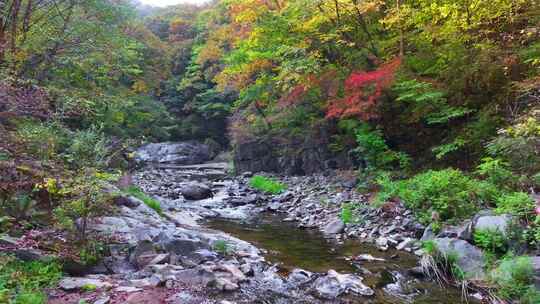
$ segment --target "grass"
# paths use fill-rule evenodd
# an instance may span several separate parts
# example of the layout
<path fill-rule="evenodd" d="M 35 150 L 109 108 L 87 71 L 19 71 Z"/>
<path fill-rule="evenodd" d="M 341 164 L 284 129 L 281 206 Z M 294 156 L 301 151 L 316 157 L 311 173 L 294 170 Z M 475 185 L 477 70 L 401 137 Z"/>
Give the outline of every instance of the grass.
<path fill-rule="evenodd" d="M 139 188 L 135 186 L 129 186 L 125 191 L 126 193 L 135 197 L 141 200 L 149 207 L 154 210 L 159 214 L 162 215 L 163 212 L 161 207 L 160 202 L 152 198 L 145 193 Z"/>
<path fill-rule="evenodd" d="M 500 265 L 492 272 L 491 277 L 492 281 L 499 286 L 497 293 L 500 297 L 507 300 L 515 299 L 519 299 L 521 303 L 540 303 L 536 301 L 540 298 L 540 292 L 536 291 L 534 285 L 534 272 L 530 257 L 524 256 L 515 257 L 509 256 L 501 260 Z"/>
<path fill-rule="evenodd" d="M 271 194 L 277 194 L 281 193 L 286 190 L 286 186 L 283 184 L 274 179 L 262 176 L 257 175 L 257 176 L 252 177 L 249 182 L 249 185 L 254 188 L 260 191 Z"/>
<path fill-rule="evenodd" d="M 36 261 L 30 262 L 24 262 L 8 255 L 0 255 L 0 303 L 27 304 L 39 304 L 46 303 L 47 299 L 45 294 L 42 290 L 49 287 L 54 287 L 58 282 L 62 276 L 61 267 L 58 263 L 54 262 L 45 263 Z"/>
<path fill-rule="evenodd" d="M 223 255 L 227 255 L 233 251 L 231 247 L 227 241 L 223 240 L 216 240 L 213 245 L 213 249 L 217 252 Z"/>

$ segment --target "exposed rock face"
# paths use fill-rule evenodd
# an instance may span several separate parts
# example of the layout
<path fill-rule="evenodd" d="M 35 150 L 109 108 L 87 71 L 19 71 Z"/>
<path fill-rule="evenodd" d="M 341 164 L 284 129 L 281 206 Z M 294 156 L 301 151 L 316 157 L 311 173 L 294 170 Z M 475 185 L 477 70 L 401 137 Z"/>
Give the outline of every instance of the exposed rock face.
<path fill-rule="evenodd" d="M 336 169 L 351 168 L 353 164 L 352 160 L 346 152 L 338 153 L 329 150 L 329 140 L 330 136 L 327 131 L 321 128 L 302 138 L 295 139 L 287 143 L 280 142 L 275 139 L 261 139 L 236 145 L 234 151 L 234 159 L 235 169 L 237 173 L 248 172 L 270 172 L 281 173 L 289 175 L 305 175 L 323 171 L 329 169 Z"/>
<path fill-rule="evenodd" d="M 436 238 L 434 241 L 439 252 L 446 256 L 453 256 L 457 259 L 456 262 L 459 267 L 465 274 L 466 278 L 477 279 L 482 279 L 485 275 L 484 269 L 485 261 L 485 257 L 482 251 L 476 247 L 463 240 L 448 238 Z"/>
<path fill-rule="evenodd" d="M 139 162 L 156 163 L 169 164 L 188 165 L 202 163 L 210 160 L 210 148 L 206 145 L 196 142 L 167 142 L 163 143 L 152 143 L 141 147 L 136 151 L 135 160 Z"/>

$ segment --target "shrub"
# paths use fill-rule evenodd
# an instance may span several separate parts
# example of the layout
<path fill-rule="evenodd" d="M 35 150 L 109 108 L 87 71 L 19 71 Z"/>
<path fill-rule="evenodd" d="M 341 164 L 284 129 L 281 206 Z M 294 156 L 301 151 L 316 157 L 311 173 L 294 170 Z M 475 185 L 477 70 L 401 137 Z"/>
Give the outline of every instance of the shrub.
<path fill-rule="evenodd" d="M 249 184 L 252 187 L 260 191 L 271 194 L 277 194 L 281 193 L 286 190 L 286 186 L 283 184 L 279 182 L 274 179 L 262 176 L 255 176 L 250 179 Z"/>
<path fill-rule="evenodd" d="M 60 124 L 55 122 L 51 123 L 38 123 L 28 120 L 19 124 L 17 128 L 17 136 L 23 143 L 28 151 L 43 161 L 48 161 L 54 158 L 61 150 L 65 146 L 67 139 L 67 130 L 63 128 Z"/>
<path fill-rule="evenodd" d="M 402 199 L 407 207 L 413 210 L 421 222 L 426 224 L 432 221 L 432 216 L 433 212 L 437 212 L 441 221 L 462 219 L 473 215 L 480 205 L 491 199 L 495 191 L 493 186 L 487 183 L 472 179 L 456 169 L 446 169 L 438 171 L 432 170 L 417 175 L 409 179 L 400 181 L 392 181 L 387 177 L 378 180 L 381 190 L 378 194 L 376 200 L 378 201 L 385 200 L 389 198 L 398 197 Z"/>
<path fill-rule="evenodd" d="M 534 287 L 534 272 L 530 257 L 523 256 L 514 257 L 510 256 L 503 259 L 495 270 L 492 271 L 491 276 L 493 282 L 498 285 L 498 294 L 504 299 L 510 300 L 513 299 L 519 299 L 523 297 L 527 297 L 530 299 L 538 295 L 530 294 L 530 289 Z"/>
<path fill-rule="evenodd" d="M 369 171 L 384 170 L 391 169 L 395 165 L 403 169 L 409 168 L 410 158 L 405 154 L 391 150 L 386 143 L 380 130 L 372 130 L 368 124 L 363 124 L 356 129 L 356 139 L 358 146 L 353 152 L 357 155 L 358 158 L 363 159 L 366 163 L 366 169 Z"/>
<path fill-rule="evenodd" d="M 42 291 L 43 288 L 54 287 L 60 279 L 62 275 L 61 270 L 61 266 L 55 262 L 49 262 L 47 263 L 35 261 L 31 262 L 24 262 L 10 256 L 4 255 L 0 255 L 0 303 L 37 304 L 46 303 L 46 299 L 45 295 Z"/>
<path fill-rule="evenodd" d="M 509 213 L 518 216 L 523 217 L 527 217 L 531 216 L 534 212 L 535 206 L 534 202 L 528 194 L 524 192 L 514 192 L 512 193 L 508 193 L 496 198 L 497 212 L 502 213 Z"/>
<path fill-rule="evenodd" d="M 135 186 L 130 186 L 124 191 L 127 193 L 141 200 L 149 207 L 154 210 L 159 214 L 162 215 L 162 210 L 160 202 L 155 199 L 152 198 L 145 193 L 139 188 Z"/>
<path fill-rule="evenodd" d="M 507 248 L 507 240 L 503 233 L 498 230 L 491 230 L 485 229 L 476 231 L 475 230 L 474 237 L 474 241 L 477 246 L 493 254 L 502 253 L 506 252 Z"/>
<path fill-rule="evenodd" d="M 93 127 L 92 128 L 75 132 L 72 136 L 70 145 L 66 148 L 65 155 L 66 161 L 76 168 L 83 168 L 87 167 L 104 168 L 106 165 L 107 159 L 109 152 L 107 148 L 108 141 L 103 134 Z"/>
<path fill-rule="evenodd" d="M 509 164 L 501 159 L 496 159 L 491 157 L 483 158 L 481 164 L 477 168 L 476 173 L 480 176 L 486 179 L 489 183 L 505 188 L 511 187 L 511 186 L 516 184 L 517 178 L 508 168 Z"/>

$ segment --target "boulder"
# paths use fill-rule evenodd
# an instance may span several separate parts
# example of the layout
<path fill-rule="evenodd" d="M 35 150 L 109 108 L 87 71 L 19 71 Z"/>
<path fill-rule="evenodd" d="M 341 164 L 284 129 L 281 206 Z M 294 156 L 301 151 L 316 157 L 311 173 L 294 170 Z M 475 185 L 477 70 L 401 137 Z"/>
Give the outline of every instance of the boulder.
<path fill-rule="evenodd" d="M 480 215 L 476 217 L 475 216 L 473 229 L 474 231 L 487 230 L 494 231 L 498 231 L 504 235 L 506 235 L 508 228 L 512 221 L 512 216 L 507 214 L 501 215 Z"/>
<path fill-rule="evenodd" d="M 485 257 L 483 253 L 480 249 L 461 239 L 447 238 L 436 238 L 434 240 L 436 247 L 440 254 L 446 257 L 452 256 L 455 257 L 457 266 L 464 272 L 466 278 L 473 279 L 483 279 L 485 276 L 484 268 L 485 264 Z"/>
<path fill-rule="evenodd" d="M 334 234 L 338 234 L 343 232 L 345 228 L 345 225 L 341 219 L 337 219 L 337 218 L 328 223 L 324 228 L 323 231 L 323 233 L 329 235 Z"/>
<path fill-rule="evenodd" d="M 158 163 L 171 164 L 188 165 L 202 163 L 210 160 L 210 148 L 206 145 L 196 142 L 166 142 L 162 143 L 153 143 L 140 147 L 135 154 L 135 160 L 139 162 Z"/>
<path fill-rule="evenodd" d="M 533 268 L 534 274 L 535 285 L 537 289 L 540 289 L 540 256 L 534 256 L 536 257 L 532 257 L 531 260 Z"/>
<path fill-rule="evenodd" d="M 180 189 L 179 189 L 181 193 L 186 199 L 193 200 L 200 200 L 208 198 L 212 196 L 212 192 L 210 188 L 210 187 L 202 183 L 196 182 L 188 182 L 190 183 L 183 184 Z"/>
<path fill-rule="evenodd" d="M 384 251 L 388 250 L 389 246 L 389 239 L 385 237 L 379 237 L 376 241 L 375 243 L 378 249 L 382 251 Z"/>
<path fill-rule="evenodd" d="M 326 275 L 318 278 L 314 283 L 314 288 L 318 296 L 322 298 L 331 300 L 348 293 L 353 293 L 358 295 L 369 296 L 373 295 L 374 291 L 370 288 L 362 283 L 363 279 L 359 276 L 352 274 L 340 274 L 333 270 L 329 270 Z"/>

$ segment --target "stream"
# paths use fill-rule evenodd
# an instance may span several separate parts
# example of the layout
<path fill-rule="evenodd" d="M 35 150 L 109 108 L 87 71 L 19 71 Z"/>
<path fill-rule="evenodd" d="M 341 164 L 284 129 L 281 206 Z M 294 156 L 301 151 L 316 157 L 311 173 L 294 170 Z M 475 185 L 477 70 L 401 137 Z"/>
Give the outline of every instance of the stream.
<path fill-rule="evenodd" d="M 283 221 L 281 216 L 263 213 L 258 218 L 247 220 L 236 220 L 217 218 L 208 220 L 205 225 L 211 228 L 222 231 L 249 242 L 264 250 L 266 259 L 270 262 L 278 264 L 281 272 L 285 275 L 297 267 L 313 272 L 323 273 L 331 269 L 344 273 L 356 273 L 364 277 L 364 283 L 375 290 L 375 296 L 369 299 L 365 298 L 350 297 L 348 303 L 374 303 L 379 304 L 402 303 L 433 304 L 437 303 L 453 304 L 462 302 L 462 294 L 457 288 L 442 287 L 433 282 L 414 279 L 405 271 L 417 265 L 418 259 L 415 255 L 400 251 L 392 250 L 381 252 L 373 245 L 353 240 L 349 240 L 339 243 L 324 238 L 321 233 L 315 230 L 299 229 L 292 223 Z M 377 258 L 381 258 L 386 261 L 375 261 L 353 262 L 348 258 L 359 254 L 369 254 Z"/>

